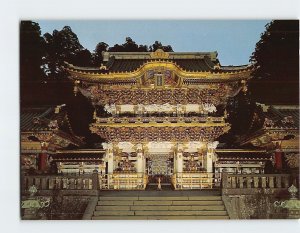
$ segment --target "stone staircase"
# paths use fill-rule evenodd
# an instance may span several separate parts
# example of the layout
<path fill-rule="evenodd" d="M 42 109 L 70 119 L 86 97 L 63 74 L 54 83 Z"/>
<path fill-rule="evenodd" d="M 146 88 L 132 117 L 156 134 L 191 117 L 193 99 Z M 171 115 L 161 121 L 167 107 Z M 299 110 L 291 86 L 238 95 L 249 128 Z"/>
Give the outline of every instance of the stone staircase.
<path fill-rule="evenodd" d="M 100 196 L 92 217 L 93 220 L 185 220 L 202 219 L 206 220 L 215 219 L 229 219 L 228 215 L 223 202 L 221 196 Z"/>

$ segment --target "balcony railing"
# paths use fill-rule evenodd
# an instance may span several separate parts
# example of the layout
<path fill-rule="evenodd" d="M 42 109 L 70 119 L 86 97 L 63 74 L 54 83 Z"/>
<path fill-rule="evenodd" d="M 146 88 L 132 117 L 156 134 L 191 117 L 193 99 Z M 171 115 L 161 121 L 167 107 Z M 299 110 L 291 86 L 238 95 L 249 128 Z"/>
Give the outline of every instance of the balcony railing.
<path fill-rule="evenodd" d="M 214 186 L 214 173 L 200 172 L 197 172 L 193 173 L 177 173 L 173 174 L 172 179 L 172 184 L 175 190 L 180 190 L 199 189 L 212 189 Z"/>
<path fill-rule="evenodd" d="M 99 188 L 105 190 L 105 189 L 112 190 L 144 190 L 146 187 L 148 183 L 148 177 L 146 174 L 142 173 L 115 173 L 111 174 L 99 175 Z"/>

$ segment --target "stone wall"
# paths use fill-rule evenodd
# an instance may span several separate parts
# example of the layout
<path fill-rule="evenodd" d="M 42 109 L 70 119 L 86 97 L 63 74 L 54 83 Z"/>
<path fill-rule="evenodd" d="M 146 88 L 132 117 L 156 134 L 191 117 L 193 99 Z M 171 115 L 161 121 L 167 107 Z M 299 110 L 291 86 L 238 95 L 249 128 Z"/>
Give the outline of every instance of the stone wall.
<path fill-rule="evenodd" d="M 256 192 L 258 193 L 249 194 L 227 195 L 223 195 L 222 198 L 228 212 L 230 219 L 283 219 L 287 218 L 287 212 L 283 209 L 279 209 L 274 207 L 274 202 L 282 199 L 282 197 L 286 195 L 280 195 L 280 193 L 276 193 Z"/>
<path fill-rule="evenodd" d="M 50 197 L 50 203 L 49 207 L 44 208 L 37 211 L 37 217 L 33 219 L 37 219 L 58 220 L 80 220 L 83 216 L 90 200 L 96 196 L 93 192 L 88 193 L 84 193 L 79 191 L 70 191 L 66 192 L 59 190 L 55 190 L 51 192 L 41 192 L 35 197 Z M 22 208 L 21 213 L 21 218 L 24 219 L 24 211 Z M 22 200 L 25 200 L 29 197 L 26 195 L 22 196 Z"/>

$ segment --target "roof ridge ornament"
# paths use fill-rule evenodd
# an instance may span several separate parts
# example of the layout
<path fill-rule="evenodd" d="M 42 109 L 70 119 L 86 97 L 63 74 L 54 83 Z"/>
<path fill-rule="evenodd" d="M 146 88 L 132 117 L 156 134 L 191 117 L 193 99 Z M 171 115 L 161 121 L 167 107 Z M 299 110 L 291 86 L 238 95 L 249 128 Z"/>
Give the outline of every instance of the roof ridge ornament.
<path fill-rule="evenodd" d="M 102 62 L 101 65 L 99 68 L 101 70 L 107 70 L 107 68 Z"/>
<path fill-rule="evenodd" d="M 150 55 L 151 58 L 156 59 L 164 59 L 169 58 L 169 54 L 168 52 L 164 52 L 162 49 L 158 49 L 154 52 L 151 52 Z"/>

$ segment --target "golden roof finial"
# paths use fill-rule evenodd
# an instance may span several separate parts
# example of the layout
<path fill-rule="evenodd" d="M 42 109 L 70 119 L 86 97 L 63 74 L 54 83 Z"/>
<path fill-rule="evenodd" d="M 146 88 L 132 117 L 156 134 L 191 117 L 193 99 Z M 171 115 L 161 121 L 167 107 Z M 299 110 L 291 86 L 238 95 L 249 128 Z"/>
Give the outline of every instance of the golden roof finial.
<path fill-rule="evenodd" d="M 104 66 L 102 62 L 101 65 L 99 69 L 102 70 L 107 70 L 107 67 L 105 65 Z"/>
<path fill-rule="evenodd" d="M 164 59 L 169 58 L 169 54 L 168 52 L 164 52 L 162 49 L 158 49 L 154 52 L 151 52 L 150 55 L 151 58 L 156 59 L 160 59 L 160 58 Z"/>

